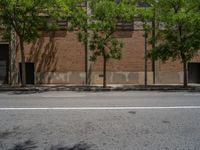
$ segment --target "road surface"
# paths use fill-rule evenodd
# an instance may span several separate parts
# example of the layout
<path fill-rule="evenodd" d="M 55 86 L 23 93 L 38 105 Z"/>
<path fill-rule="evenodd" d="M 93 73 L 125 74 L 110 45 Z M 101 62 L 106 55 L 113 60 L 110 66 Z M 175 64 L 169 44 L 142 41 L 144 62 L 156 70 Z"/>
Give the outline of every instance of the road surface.
<path fill-rule="evenodd" d="M 0 149 L 3 150 L 200 150 L 200 93 L 176 92 L 87 92 L 55 92 L 34 93 L 6 92 L 0 92 Z"/>

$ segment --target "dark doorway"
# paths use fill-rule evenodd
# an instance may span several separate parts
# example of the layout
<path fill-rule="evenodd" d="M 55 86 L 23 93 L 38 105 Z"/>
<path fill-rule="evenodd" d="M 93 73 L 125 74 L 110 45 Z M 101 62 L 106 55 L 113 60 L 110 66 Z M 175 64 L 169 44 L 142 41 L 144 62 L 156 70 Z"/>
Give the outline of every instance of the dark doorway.
<path fill-rule="evenodd" d="M 8 64 L 9 60 L 8 62 L 9 58 L 9 45 L 7 44 L 0 44 L 0 84 L 7 84 L 8 82 L 8 65 L 9 63 Z"/>
<path fill-rule="evenodd" d="M 25 67 L 26 65 L 26 84 L 33 85 L 35 83 L 34 78 L 35 78 L 34 73 L 35 72 L 34 69 L 34 63 L 26 63 Z M 22 79 L 21 76 L 22 71 L 22 67 L 21 63 L 19 63 L 20 71 L 20 79 Z"/>
<path fill-rule="evenodd" d="M 200 83 L 200 63 L 189 63 L 188 66 L 188 82 L 191 83 Z"/>

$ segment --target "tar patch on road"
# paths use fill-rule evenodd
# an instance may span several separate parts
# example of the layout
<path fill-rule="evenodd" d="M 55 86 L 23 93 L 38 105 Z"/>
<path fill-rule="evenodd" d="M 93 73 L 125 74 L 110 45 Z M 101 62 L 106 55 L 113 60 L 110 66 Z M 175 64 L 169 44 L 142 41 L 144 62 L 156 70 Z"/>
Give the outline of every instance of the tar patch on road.
<path fill-rule="evenodd" d="M 162 123 L 166 124 L 170 124 L 171 122 L 167 120 L 163 120 Z"/>
<path fill-rule="evenodd" d="M 127 113 L 135 115 L 136 113 L 136 111 L 130 111 Z"/>

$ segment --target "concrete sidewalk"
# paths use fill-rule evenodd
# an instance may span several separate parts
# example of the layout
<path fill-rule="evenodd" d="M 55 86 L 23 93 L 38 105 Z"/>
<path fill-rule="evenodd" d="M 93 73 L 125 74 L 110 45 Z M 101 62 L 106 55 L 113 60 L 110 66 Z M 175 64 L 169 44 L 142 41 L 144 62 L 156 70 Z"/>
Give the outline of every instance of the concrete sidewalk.
<path fill-rule="evenodd" d="M 29 91 L 36 92 L 55 91 L 90 91 L 94 92 L 109 91 L 172 91 L 176 92 L 181 91 L 196 92 L 200 92 L 200 85 L 196 84 L 192 85 L 190 85 L 186 88 L 185 88 L 181 85 L 149 85 L 146 87 L 142 85 L 109 85 L 105 88 L 99 85 L 95 86 L 74 85 L 49 85 L 31 86 L 29 85 L 25 87 L 15 86 L 4 85 L 0 85 L 0 91 Z"/>

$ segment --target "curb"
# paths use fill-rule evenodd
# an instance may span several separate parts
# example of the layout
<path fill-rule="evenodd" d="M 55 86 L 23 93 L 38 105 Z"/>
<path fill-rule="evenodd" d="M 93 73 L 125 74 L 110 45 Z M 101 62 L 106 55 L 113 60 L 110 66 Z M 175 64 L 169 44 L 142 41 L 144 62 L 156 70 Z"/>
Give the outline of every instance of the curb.
<path fill-rule="evenodd" d="M 107 88 L 91 86 L 92 87 L 86 86 L 63 86 L 59 87 L 24 87 L 26 88 L 18 87 L 0 87 L 0 91 L 3 92 L 24 92 L 33 92 L 37 93 L 51 91 L 68 91 L 87 92 L 102 92 L 121 91 L 152 91 L 169 92 L 200 92 L 200 87 L 196 87 L 192 86 L 190 87 L 184 88 L 180 86 L 150 86 L 146 87 L 142 86 L 138 86 L 120 87 L 107 87 Z"/>

